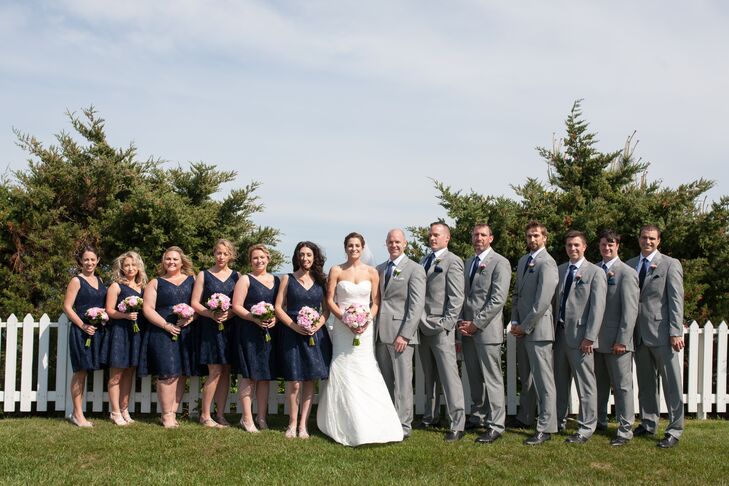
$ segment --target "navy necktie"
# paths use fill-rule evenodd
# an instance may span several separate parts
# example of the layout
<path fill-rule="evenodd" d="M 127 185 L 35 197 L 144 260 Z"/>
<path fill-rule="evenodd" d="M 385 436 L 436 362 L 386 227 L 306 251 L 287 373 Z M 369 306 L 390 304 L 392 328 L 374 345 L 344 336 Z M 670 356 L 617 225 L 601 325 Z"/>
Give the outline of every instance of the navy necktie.
<path fill-rule="evenodd" d="M 424 266 L 426 273 L 428 272 L 435 257 L 435 253 L 431 253 L 427 258 L 425 262 Z"/>
<path fill-rule="evenodd" d="M 643 258 L 642 263 L 639 274 L 639 288 L 642 289 L 645 279 L 647 271 L 649 265 L 649 261 L 647 258 Z"/>
<path fill-rule="evenodd" d="M 388 285 L 393 272 L 394 262 L 390 261 L 389 260 L 385 274 L 385 277 L 384 288 L 387 288 L 387 284 Z"/>
<path fill-rule="evenodd" d="M 603 270 L 607 273 L 608 271 L 608 267 L 606 263 L 604 262 L 603 261 L 602 266 Z"/>
<path fill-rule="evenodd" d="M 530 254 L 528 257 L 528 258 L 524 267 L 522 275 L 524 275 L 527 271 L 531 263 L 532 263 L 533 259 L 532 255 Z"/>
<path fill-rule="evenodd" d="M 568 272 L 566 278 L 560 306 L 559 316 L 559 320 L 564 323 L 565 319 L 565 307 L 568 296 L 570 292 L 574 276 L 575 271 L 577 267 L 574 265 L 569 265 Z"/>
<path fill-rule="evenodd" d="M 476 273 L 480 263 L 480 259 L 477 255 L 473 260 L 473 264 L 470 271 L 469 280 L 469 285 L 472 285 L 473 279 Z"/>

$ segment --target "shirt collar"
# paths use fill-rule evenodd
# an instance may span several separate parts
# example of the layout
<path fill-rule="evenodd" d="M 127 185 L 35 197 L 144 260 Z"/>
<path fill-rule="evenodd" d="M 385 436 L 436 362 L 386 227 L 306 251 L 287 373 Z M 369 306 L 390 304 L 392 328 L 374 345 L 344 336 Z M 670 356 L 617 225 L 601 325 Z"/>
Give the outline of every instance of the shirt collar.
<path fill-rule="evenodd" d="M 617 256 L 615 257 L 609 261 L 605 262 L 604 260 L 602 263 L 604 265 L 609 269 L 615 262 L 619 260 L 619 257 Z"/>
<path fill-rule="evenodd" d="M 436 259 L 442 256 L 443 254 L 443 253 L 447 251 L 447 247 L 443 248 L 432 253 L 434 254 Z"/>
<path fill-rule="evenodd" d="M 530 253 L 532 259 L 535 259 L 539 253 L 546 249 L 543 247 L 539 249 L 532 253 Z"/>
<path fill-rule="evenodd" d="M 394 260 L 389 260 L 395 265 L 393 266 L 398 266 L 403 260 L 405 258 L 405 254 L 403 252 L 401 255 Z"/>
<path fill-rule="evenodd" d="M 490 252 L 491 251 L 491 247 L 490 247 L 484 251 L 476 256 L 479 258 L 479 262 L 483 262 Z"/>
<path fill-rule="evenodd" d="M 579 269 L 585 260 L 585 259 L 583 256 L 578 262 L 574 263 L 568 262 L 569 266 L 570 265 L 576 266 L 574 267 L 579 270 Z"/>

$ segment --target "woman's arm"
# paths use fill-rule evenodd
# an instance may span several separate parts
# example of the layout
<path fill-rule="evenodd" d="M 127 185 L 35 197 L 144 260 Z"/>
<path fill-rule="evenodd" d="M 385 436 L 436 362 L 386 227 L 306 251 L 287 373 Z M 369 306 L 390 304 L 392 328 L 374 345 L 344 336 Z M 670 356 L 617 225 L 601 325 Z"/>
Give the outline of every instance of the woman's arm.
<path fill-rule="evenodd" d="M 80 282 L 75 276 L 69 283 L 65 293 L 63 307 L 64 312 L 72 323 L 89 334 L 94 335 L 91 331 L 92 326 L 85 324 L 82 319 L 78 316 L 73 308 L 73 305 L 80 289 Z"/>

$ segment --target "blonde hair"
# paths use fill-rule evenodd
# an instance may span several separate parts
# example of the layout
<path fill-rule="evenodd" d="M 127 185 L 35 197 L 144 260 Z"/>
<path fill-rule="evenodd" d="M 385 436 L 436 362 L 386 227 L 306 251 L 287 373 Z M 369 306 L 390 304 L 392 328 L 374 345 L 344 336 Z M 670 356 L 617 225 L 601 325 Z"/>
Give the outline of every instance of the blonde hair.
<path fill-rule="evenodd" d="M 271 255 L 270 252 L 267 247 L 263 244 L 255 244 L 248 249 L 248 259 L 250 263 L 250 261 L 252 257 L 252 253 L 257 250 L 259 250 L 263 252 L 268 258 L 270 262 Z"/>
<path fill-rule="evenodd" d="M 234 245 L 231 241 L 227 239 L 222 238 L 218 239 L 213 247 L 213 254 L 218 246 L 223 246 L 227 250 L 231 257 L 229 261 L 234 262 L 237 257 L 237 251 Z"/>
<path fill-rule="evenodd" d="M 114 259 L 112 266 L 112 280 L 117 283 L 122 283 L 128 281 L 123 271 L 124 260 L 131 258 L 136 266 L 138 271 L 134 279 L 135 283 L 142 286 L 145 286 L 148 280 L 145 270 L 145 267 L 142 259 L 139 254 L 133 251 L 128 251 Z"/>
<path fill-rule="evenodd" d="M 161 261 L 157 269 L 158 276 L 163 276 L 166 274 L 166 270 L 164 266 L 164 259 L 167 254 L 171 252 L 177 252 L 180 256 L 182 265 L 181 266 L 181 273 L 190 276 L 194 276 L 194 271 L 191 259 L 184 253 L 180 247 L 176 246 L 172 246 L 167 248 L 164 252 L 162 256 Z"/>

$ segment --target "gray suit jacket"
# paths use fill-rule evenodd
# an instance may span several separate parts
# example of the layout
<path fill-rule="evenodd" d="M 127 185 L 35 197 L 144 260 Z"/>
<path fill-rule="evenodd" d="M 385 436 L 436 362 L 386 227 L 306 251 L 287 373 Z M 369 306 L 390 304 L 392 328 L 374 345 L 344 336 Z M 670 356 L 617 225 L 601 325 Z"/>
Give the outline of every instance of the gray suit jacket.
<path fill-rule="evenodd" d="M 607 285 L 605 272 L 599 267 L 585 260 L 576 272 L 565 304 L 564 319 L 565 340 L 568 347 L 574 349 L 579 348 L 583 339 L 592 340 L 593 345 L 598 344 L 598 337 L 604 314 Z M 554 295 L 553 306 L 555 323 L 558 319 L 559 307 L 564 291 L 563 287 L 567 274 L 569 262 L 559 265 L 559 283 Z"/>
<path fill-rule="evenodd" d="M 470 258 L 465 265 L 465 299 L 462 311 L 462 319 L 472 321 L 479 330 L 473 337 L 473 341 L 484 344 L 499 344 L 503 342 L 504 333 L 503 316 L 503 308 L 507 300 L 511 278 L 511 268 L 508 260 L 492 249 L 480 264 L 471 284 L 469 277 L 475 256 Z"/>
<path fill-rule="evenodd" d="M 390 280 L 385 290 L 385 273 L 388 261 L 376 266 L 380 277 L 380 291 L 381 301 L 375 328 L 377 340 L 391 345 L 399 335 L 413 344 L 418 344 L 418 326 L 424 308 L 425 298 L 425 272 L 423 267 L 410 259 L 406 256 L 394 270 Z"/>
<path fill-rule="evenodd" d="M 643 342 L 649 346 L 659 346 L 670 345 L 670 336 L 683 336 L 684 302 L 683 271 L 680 262 L 659 252 L 654 257 L 648 270 L 640 293 L 638 317 L 635 334 L 636 344 Z M 630 259 L 627 264 L 634 269 L 639 265 L 640 256 Z"/>
<path fill-rule="evenodd" d="M 552 308 L 551 303 L 559 280 L 556 262 L 544 248 L 532 262 L 532 266 L 524 271 L 529 254 L 522 256 L 517 264 L 516 282 L 512 295 L 512 310 L 511 319 L 521 325 L 526 333 L 525 339 L 529 341 L 554 341 L 554 330 Z"/>
<path fill-rule="evenodd" d="M 638 275 L 635 270 L 620 260 L 616 260 L 611 266 L 607 275 L 607 284 L 606 307 L 598 339 L 599 345 L 595 348 L 598 352 L 611 353 L 613 344 L 622 344 L 626 346 L 627 351 L 634 351 L 633 340 L 633 334 L 638 312 L 639 289 L 638 280 Z"/>
<path fill-rule="evenodd" d="M 436 335 L 444 331 L 449 332 L 454 329 L 462 308 L 464 297 L 464 269 L 462 260 L 456 255 L 447 250 L 432 263 L 426 277 L 426 293 L 424 313 L 421 318 L 419 328 L 423 334 L 431 336 Z M 421 262 L 421 266 L 425 261 L 426 257 Z"/>

